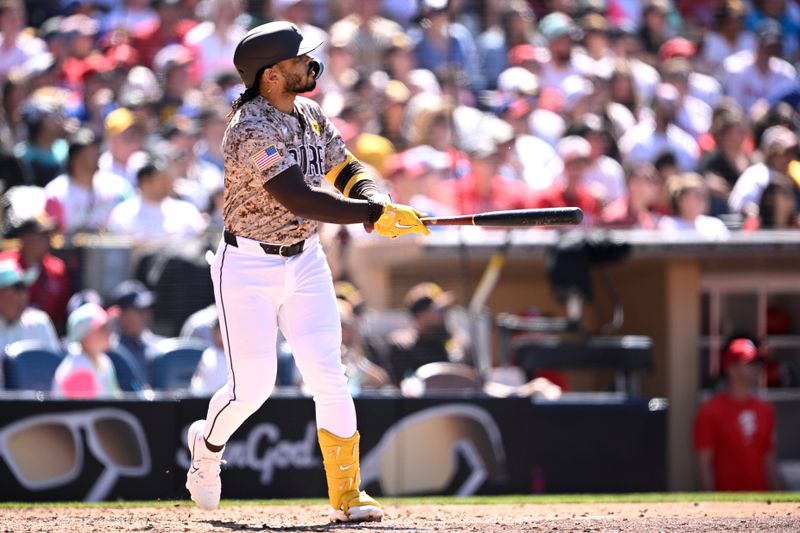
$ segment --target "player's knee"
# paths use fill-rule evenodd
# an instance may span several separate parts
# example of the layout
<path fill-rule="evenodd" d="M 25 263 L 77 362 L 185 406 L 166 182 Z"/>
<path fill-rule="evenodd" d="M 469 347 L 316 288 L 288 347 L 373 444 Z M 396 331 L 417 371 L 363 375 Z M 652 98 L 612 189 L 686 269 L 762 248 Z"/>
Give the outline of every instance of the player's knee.
<path fill-rule="evenodd" d="M 236 401 L 242 404 L 243 407 L 251 412 L 258 410 L 261 406 L 270 396 L 274 388 L 274 384 L 267 384 L 263 382 L 260 382 L 241 387 L 237 387 L 236 392 Z"/>

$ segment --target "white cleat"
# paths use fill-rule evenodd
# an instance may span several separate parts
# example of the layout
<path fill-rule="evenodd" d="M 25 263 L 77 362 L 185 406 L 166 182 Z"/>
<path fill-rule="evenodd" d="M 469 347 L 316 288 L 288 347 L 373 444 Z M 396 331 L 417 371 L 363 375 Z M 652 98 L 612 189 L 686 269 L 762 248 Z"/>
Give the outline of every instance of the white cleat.
<path fill-rule="evenodd" d="M 343 511 L 330 508 L 329 517 L 330 521 L 334 523 L 346 523 L 369 522 L 379 522 L 383 519 L 384 513 L 381 507 L 373 505 L 364 505 L 350 508 L 347 514 Z"/>
<path fill-rule="evenodd" d="M 191 424 L 188 431 L 187 443 L 189 448 L 191 460 L 187 476 L 186 487 L 191 495 L 191 499 L 203 510 L 214 510 L 218 508 L 221 494 L 221 488 L 220 471 L 222 462 L 222 452 L 211 452 L 206 446 L 203 434 L 205 420 L 198 420 Z"/>

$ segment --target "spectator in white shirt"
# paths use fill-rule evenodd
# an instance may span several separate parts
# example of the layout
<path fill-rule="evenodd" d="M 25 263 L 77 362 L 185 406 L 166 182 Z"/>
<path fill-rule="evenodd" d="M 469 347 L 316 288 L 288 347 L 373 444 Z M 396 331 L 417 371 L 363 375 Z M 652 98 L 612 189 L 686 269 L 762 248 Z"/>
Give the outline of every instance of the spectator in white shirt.
<path fill-rule="evenodd" d="M 197 70 L 201 80 L 210 80 L 223 73 L 233 71 L 231 60 L 236 46 L 245 34 L 246 30 L 239 22 L 242 12 L 242 0 L 206 0 L 197 4 L 197 12 L 204 21 L 190 30 L 186 35 L 185 44 L 194 50 L 197 61 Z"/>
<path fill-rule="evenodd" d="M 121 394 L 112 361 L 106 353 L 110 346 L 110 333 L 109 318 L 105 310 L 95 303 L 86 303 L 71 313 L 67 322 L 67 335 L 72 344 L 69 352 L 56 370 L 53 382 L 53 393 L 60 397 L 76 399 L 116 398 Z"/>
<path fill-rule="evenodd" d="M 0 80 L 4 79 L 12 68 L 23 65 L 29 59 L 45 51 L 46 45 L 42 40 L 24 32 L 25 16 L 24 3 L 20 0 L 4 0 L 0 5 Z"/>
<path fill-rule="evenodd" d="M 728 199 L 728 204 L 731 211 L 751 215 L 757 214 L 757 207 L 763 191 L 769 183 L 783 179 L 788 175 L 789 164 L 797 158 L 798 148 L 798 140 L 796 135 L 783 125 L 776 125 L 765 130 L 761 139 L 761 150 L 764 160 L 747 168 L 737 180 Z"/>
<path fill-rule="evenodd" d="M 135 114 L 129 108 L 121 107 L 116 109 L 107 115 L 104 122 L 104 134 L 107 150 L 100 155 L 98 162 L 98 167 L 101 171 L 121 177 L 128 181 L 132 188 L 136 186 L 136 171 L 144 162 L 146 155 L 142 150 L 144 144 L 145 130 Z"/>
<path fill-rule="evenodd" d="M 549 62 L 545 63 L 542 67 L 540 81 L 543 88 L 554 88 L 564 93 L 564 83 L 570 76 L 581 75 L 573 59 L 573 38 L 577 36 L 578 29 L 571 18 L 566 14 L 559 12 L 555 12 L 548 15 L 541 20 L 539 26 L 539 31 L 547 43 L 551 58 Z"/>
<path fill-rule="evenodd" d="M 666 152 L 670 152 L 674 155 L 679 170 L 684 171 L 694 170 L 699 156 L 699 147 L 692 136 L 675 124 L 680 97 L 676 88 L 668 84 L 660 84 L 656 89 L 653 105 L 654 109 L 654 115 L 652 120 L 644 120 L 624 135 L 619 142 L 620 149 L 627 163 L 632 165 L 642 163 L 654 163 L 658 157 Z"/>
<path fill-rule="evenodd" d="M 132 188 L 125 179 L 115 175 L 98 171 L 99 144 L 93 132 L 88 129 L 80 129 L 70 137 L 67 161 L 67 173 L 59 176 L 45 186 L 48 199 L 46 210 L 56 221 L 61 231 L 69 235 L 81 232 L 97 232 L 105 230 L 110 213 L 115 206 L 133 194 Z"/>
<path fill-rule="evenodd" d="M 109 232 L 131 237 L 137 245 L 158 245 L 192 238 L 201 235 L 205 229 L 206 221 L 196 207 L 188 202 L 172 198 L 174 179 L 167 164 L 157 161 L 150 161 L 138 171 L 137 179 L 139 187 L 139 194 L 118 205 L 111 214 L 109 222 Z"/>
<path fill-rule="evenodd" d="M 227 359 L 224 352 L 220 327 L 218 318 L 214 320 L 213 327 L 213 335 L 214 343 L 204 350 L 197 367 L 191 380 L 190 389 L 193 394 L 199 396 L 210 396 L 225 385 L 228 379 L 228 368 Z"/>
<path fill-rule="evenodd" d="M 718 218 L 707 216 L 709 205 L 708 191 L 700 175 L 691 172 L 673 176 L 668 183 L 668 188 L 673 216 L 663 217 L 656 226 L 659 230 L 672 233 L 681 232 L 694 232 L 703 237 L 710 240 L 723 240 L 729 238 L 729 231 L 722 221 Z"/>
<path fill-rule="evenodd" d="M 47 314 L 37 309 L 29 307 L 29 287 L 35 280 L 39 273 L 34 270 L 22 271 L 16 261 L 12 259 L 0 260 L 0 353 L 8 345 L 14 342 L 24 340 L 40 341 L 43 345 L 55 353 L 60 353 L 61 347 L 51 320 Z"/>
<path fill-rule="evenodd" d="M 697 139 L 710 131 L 712 119 L 712 108 L 704 101 L 691 94 L 689 83 L 689 78 L 692 68 L 688 60 L 681 57 L 674 57 L 663 63 L 661 67 L 662 77 L 665 83 L 671 84 L 678 90 L 680 97 L 679 106 L 676 117 L 676 124 Z"/>
<path fill-rule="evenodd" d="M 725 0 L 715 9 L 713 29 L 705 35 L 703 49 L 703 59 L 709 72 L 713 73 L 720 67 L 726 58 L 740 52 L 756 50 L 756 41 L 752 34 L 745 29 L 746 8 L 742 0 Z"/>
<path fill-rule="evenodd" d="M 583 182 L 604 206 L 626 195 L 626 186 L 624 170 L 618 162 L 606 154 L 609 146 L 609 137 L 600 117 L 594 114 L 587 114 L 576 126 L 576 133 L 587 140 L 591 147 L 587 168 L 584 173 Z"/>
<path fill-rule="evenodd" d="M 782 46 L 782 33 L 780 24 L 772 19 L 764 19 L 756 26 L 757 44 L 755 52 L 747 51 L 736 54 L 725 60 L 723 64 L 723 85 L 726 93 L 736 100 L 745 112 L 749 113 L 753 105 L 760 100 L 767 100 L 772 96 L 785 90 L 796 80 L 797 72 L 791 64 L 780 58 Z"/>

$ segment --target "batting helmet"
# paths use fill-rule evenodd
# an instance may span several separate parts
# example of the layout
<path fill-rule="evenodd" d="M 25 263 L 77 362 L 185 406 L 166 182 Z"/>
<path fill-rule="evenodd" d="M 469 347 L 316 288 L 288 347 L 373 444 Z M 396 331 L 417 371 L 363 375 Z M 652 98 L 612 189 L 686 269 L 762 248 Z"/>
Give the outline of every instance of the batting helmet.
<path fill-rule="evenodd" d="M 323 41 L 304 39 L 297 25 L 284 21 L 276 21 L 257 26 L 248 32 L 237 45 L 234 53 L 233 62 L 240 76 L 246 87 L 250 88 L 257 82 L 256 77 L 259 71 L 286 59 L 307 54 L 320 46 Z M 317 78 L 321 75 L 323 69 L 322 63 L 315 59 L 312 64 Z"/>

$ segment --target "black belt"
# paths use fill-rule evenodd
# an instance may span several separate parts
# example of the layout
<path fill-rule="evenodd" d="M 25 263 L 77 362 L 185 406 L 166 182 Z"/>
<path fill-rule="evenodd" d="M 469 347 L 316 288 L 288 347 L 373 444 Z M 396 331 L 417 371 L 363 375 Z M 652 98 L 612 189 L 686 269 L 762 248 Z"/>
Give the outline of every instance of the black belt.
<path fill-rule="evenodd" d="M 266 254 L 277 255 L 284 257 L 291 257 L 303 252 L 305 241 L 300 241 L 290 245 L 278 245 L 258 242 L 258 244 Z M 237 236 L 227 230 L 224 230 L 223 234 L 223 238 L 226 243 L 231 246 L 238 247 Z"/>

